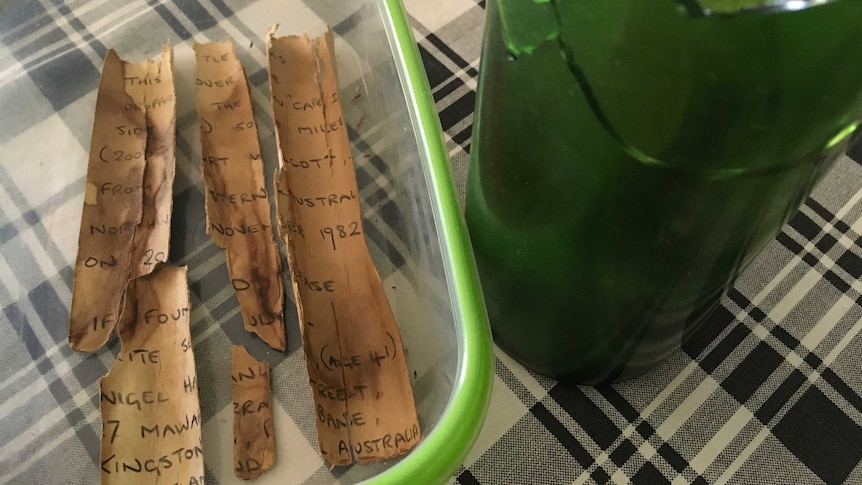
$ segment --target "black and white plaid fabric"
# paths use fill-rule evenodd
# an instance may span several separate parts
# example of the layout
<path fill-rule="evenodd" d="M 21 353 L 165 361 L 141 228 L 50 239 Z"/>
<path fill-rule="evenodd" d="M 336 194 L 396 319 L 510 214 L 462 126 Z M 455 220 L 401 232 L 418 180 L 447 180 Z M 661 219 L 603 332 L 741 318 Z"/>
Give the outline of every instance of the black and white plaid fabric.
<path fill-rule="evenodd" d="M 476 445 L 452 481 L 459 484 L 680 483 L 862 483 L 862 283 L 862 145 L 857 144 L 836 166 L 767 250 L 755 261 L 703 327 L 666 365 L 640 378 L 614 386 L 582 387 L 559 384 L 525 370 L 501 352 L 497 352 L 495 385 L 488 417 Z M 116 347 L 91 355 L 74 353 L 66 342 L 75 245 L 59 236 L 76 238 L 98 72 L 107 47 L 141 54 L 141 39 L 168 26 L 172 36 L 152 44 L 144 55 L 155 55 L 161 42 L 220 40 L 228 35 L 253 53 L 245 59 L 265 146 L 273 131 L 266 124 L 267 91 L 262 38 L 277 2 L 214 0 L 111 2 L 105 1 L 13 0 L 0 3 L 0 276 L 0 483 L 96 483 L 99 449 L 98 380 L 110 367 Z M 464 194 L 485 2 L 473 0 L 405 1 L 438 108 L 459 193 Z M 227 372 L 228 362 L 216 353 L 232 342 L 259 346 L 241 330 L 241 319 L 230 291 L 205 282 L 227 278 L 221 251 L 204 236 L 197 240 L 173 240 L 173 252 L 205 263 L 191 267 L 194 342 L 203 381 L 218 382 L 214 375 Z M 385 190 L 394 175 L 372 159 L 360 167 L 359 177 L 373 249 L 385 255 L 381 276 L 396 281 L 402 268 L 396 210 Z M 278 444 L 294 449 L 281 484 L 327 475 L 313 446 L 313 421 L 294 404 L 311 398 L 300 388 L 276 394 L 276 419 L 295 440 Z M 178 105 L 178 166 L 174 205 L 191 225 L 203 219 L 203 197 L 195 160 L 196 123 L 191 100 Z M 348 33 L 354 20 L 333 0 L 307 0 L 298 15 L 333 25 L 337 33 Z M 231 418 L 228 383 L 200 389 L 204 428 Z M 207 481 L 230 472 L 230 446 L 208 450 Z M 290 351 L 275 361 L 273 373 L 287 375 L 304 366 L 294 334 Z M 379 145 L 381 140 L 354 140 L 354 144 Z M 62 139 L 60 152 L 46 137 Z M 64 169 L 69 178 L 45 176 Z"/>

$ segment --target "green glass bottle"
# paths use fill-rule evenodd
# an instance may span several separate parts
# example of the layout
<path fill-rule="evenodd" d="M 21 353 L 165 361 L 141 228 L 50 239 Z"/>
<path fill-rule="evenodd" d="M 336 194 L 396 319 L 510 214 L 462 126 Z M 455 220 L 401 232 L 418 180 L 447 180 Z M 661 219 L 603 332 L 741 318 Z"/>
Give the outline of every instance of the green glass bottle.
<path fill-rule="evenodd" d="M 838 155 L 846 150 L 862 119 L 862 0 L 769 3 L 758 0 L 489 0 L 467 193 L 466 214 L 495 340 L 499 346 L 528 367 L 551 377 L 582 383 L 616 381 L 639 375 L 667 359 L 699 324 L 754 256 L 773 238 Z"/>

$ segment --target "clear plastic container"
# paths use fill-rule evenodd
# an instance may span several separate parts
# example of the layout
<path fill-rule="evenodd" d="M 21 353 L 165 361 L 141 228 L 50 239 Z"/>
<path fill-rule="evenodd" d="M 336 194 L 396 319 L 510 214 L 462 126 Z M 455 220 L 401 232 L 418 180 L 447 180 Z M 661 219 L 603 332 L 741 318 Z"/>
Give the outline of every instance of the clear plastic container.
<path fill-rule="evenodd" d="M 110 6 L 125 19 L 120 24 L 99 22 L 106 5 L 74 4 L 72 10 L 105 47 L 116 49 L 122 58 L 136 60 L 157 55 L 163 42 L 174 44 L 177 94 L 177 161 L 170 263 L 188 266 L 194 340 L 203 420 L 202 432 L 208 483 L 241 483 L 232 470 L 232 407 L 230 403 L 230 346 L 243 343 L 256 358 L 271 361 L 278 457 L 275 468 L 254 483 L 439 483 L 448 480 L 463 460 L 478 435 L 490 397 L 493 369 L 490 334 L 471 250 L 452 183 L 437 114 L 407 18 L 399 0 L 299 1 L 263 1 L 240 5 L 229 2 L 224 8 L 233 10 L 226 21 L 214 7 L 186 1 L 152 7 L 143 1 L 115 1 Z M 194 57 L 190 44 L 232 38 L 249 77 L 269 188 L 277 161 L 266 68 L 265 38 L 268 27 L 280 23 L 279 35 L 322 32 L 328 23 L 335 32 L 341 96 L 356 163 L 366 238 L 402 333 L 423 436 L 420 444 L 404 457 L 378 464 L 328 469 L 317 452 L 314 412 L 286 266 L 283 273 L 288 300 L 285 312 L 289 350 L 281 355 L 244 331 L 222 252 L 205 233 L 204 190 L 200 172 L 200 145 L 195 104 Z M 78 209 L 61 223 L 46 224 L 49 236 L 73 268 L 89 146 L 81 143 L 62 170 L 39 164 L 46 191 L 69 185 L 78 197 L 67 204 Z M 61 153 L 74 139 L 89 140 L 98 78 L 70 69 L 63 85 L 86 94 L 65 109 L 78 112 L 67 133 L 45 137 L 43 151 Z M 73 475 L 98 479 L 99 463 L 63 457 L 62 463 L 25 471 L 20 477 L 37 477 L 45 483 L 65 483 Z M 85 450 L 98 449 L 98 421 L 95 417 L 93 444 L 71 439 L 57 446 L 61 457 L 89 456 Z M 115 337 L 97 353 L 108 368 L 119 348 Z M 57 310 L 56 328 L 68 328 L 69 293 Z M 72 368 L 91 356 L 72 352 L 67 361 Z M 4 164 L 21 156 L 3 142 Z M 88 385 L 88 399 L 98 407 L 98 385 Z M 62 24 L 64 14 L 59 10 L 45 14 Z M 51 36 L 44 37 L 42 48 L 51 53 Z M 16 93 L 5 92 L 2 99 L 15 99 Z"/>

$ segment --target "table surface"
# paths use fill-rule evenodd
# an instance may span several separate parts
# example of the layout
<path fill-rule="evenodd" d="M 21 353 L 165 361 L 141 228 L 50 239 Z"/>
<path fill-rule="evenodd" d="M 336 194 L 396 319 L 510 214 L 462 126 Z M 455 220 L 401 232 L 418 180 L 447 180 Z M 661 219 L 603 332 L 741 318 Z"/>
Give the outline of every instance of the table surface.
<path fill-rule="evenodd" d="M 500 351 L 496 351 L 494 392 L 488 416 L 477 443 L 451 482 L 465 484 L 636 482 L 641 483 L 862 483 L 862 295 L 862 144 L 858 144 L 836 166 L 777 237 L 743 275 L 701 329 L 669 362 L 643 377 L 616 385 L 596 387 L 565 386 L 527 371 Z M 98 379 L 110 365 L 111 353 L 84 358 L 72 351 L 67 342 L 74 246 L 55 240 L 60 228 L 77 227 L 78 221 L 66 215 L 80 213 L 80 183 L 51 184 L 41 176 L 47 164 L 62 162 L 64 153 L 45 153 L 41 137 L 67 137 L 70 149 L 85 157 L 89 135 L 68 121 L 92 108 L 93 93 L 63 90 L 66 69 L 84 69 L 96 77 L 104 51 L 95 27 L 108 12 L 97 13 L 104 2 L 27 2 L 15 0 L 0 8 L 0 105 L 6 113 L 16 111 L 15 124 L 0 119 L 0 385 L 0 483 L 83 483 L 98 456 Z M 405 1 L 440 116 L 459 196 L 463 202 L 484 16 L 484 0 Z M 205 11 L 217 41 L 226 22 L 230 32 L 248 32 L 244 1 L 193 0 L 175 5 L 150 0 L 154 21 L 168 23 L 180 39 L 187 40 Z M 250 40 L 261 46 L 263 32 Z"/>

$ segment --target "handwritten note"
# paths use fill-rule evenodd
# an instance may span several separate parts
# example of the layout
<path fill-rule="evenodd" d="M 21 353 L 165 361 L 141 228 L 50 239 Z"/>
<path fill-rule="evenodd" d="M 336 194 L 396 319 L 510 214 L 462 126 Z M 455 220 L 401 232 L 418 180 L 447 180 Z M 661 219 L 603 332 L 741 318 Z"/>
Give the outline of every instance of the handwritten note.
<path fill-rule="evenodd" d="M 251 357 L 242 345 L 234 345 L 232 352 L 232 369 L 231 373 L 234 417 L 234 470 L 237 477 L 243 479 L 253 479 L 272 468 L 275 462 L 275 437 L 272 420 L 269 363 L 260 362 Z"/>
<path fill-rule="evenodd" d="M 228 269 L 238 299 L 246 330 L 255 333 L 274 349 L 285 350 L 286 342 L 283 314 L 283 288 L 280 273 L 281 260 L 273 237 L 270 219 L 269 195 L 265 189 L 263 166 L 246 75 L 232 43 L 228 41 L 219 43 L 195 44 L 196 65 L 197 102 L 202 150 L 201 168 L 206 188 L 207 232 L 216 244 L 225 249 Z"/>
<path fill-rule="evenodd" d="M 271 93 L 281 167 L 276 174 L 276 202 L 280 234 L 286 241 L 307 366 L 315 403 L 316 426 L 322 458 L 334 465 L 378 461 L 405 453 L 419 442 L 420 432 L 402 342 L 377 270 L 370 257 L 363 232 L 357 183 L 338 94 L 331 31 L 312 40 L 305 36 L 274 37 L 275 27 L 269 32 L 268 45 Z"/>
<path fill-rule="evenodd" d="M 131 281 L 127 291 L 128 302 L 118 327 L 121 349 L 113 368 L 100 382 L 100 404 L 103 426 L 101 442 L 101 484 L 161 483 L 204 484 L 203 454 L 201 442 L 201 421 L 196 374 L 189 323 L 189 300 L 186 268 L 161 265 L 150 274 Z"/>
<path fill-rule="evenodd" d="M 115 51 L 109 49 L 104 63 L 96 104 L 78 248 L 70 322 L 70 345 L 77 350 L 94 351 L 105 343 L 120 317 L 127 283 L 130 279 L 151 272 L 156 265 L 167 260 L 174 174 L 174 146 L 175 106 L 171 47 L 165 46 L 159 59 L 149 59 L 136 63 L 128 63 L 119 58 Z"/>
<path fill-rule="evenodd" d="M 136 231 L 132 247 L 130 279 L 151 273 L 158 263 L 166 262 L 169 249 L 170 227 L 172 207 L 173 184 L 175 173 L 175 150 L 176 104 L 173 74 L 173 50 L 166 44 L 159 59 L 148 59 L 135 63 L 128 63 L 125 70 L 126 90 L 132 96 L 136 109 L 143 109 L 146 115 L 146 145 L 145 156 L 146 162 L 142 190 L 143 201 L 141 221 Z M 128 127 L 117 127 L 117 132 L 128 131 Z"/>

